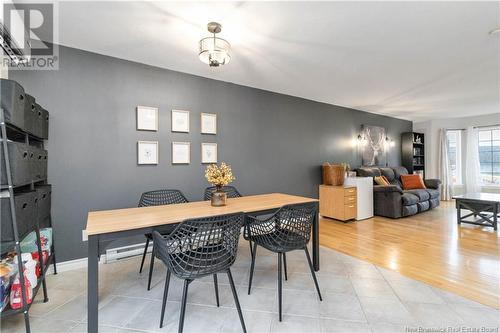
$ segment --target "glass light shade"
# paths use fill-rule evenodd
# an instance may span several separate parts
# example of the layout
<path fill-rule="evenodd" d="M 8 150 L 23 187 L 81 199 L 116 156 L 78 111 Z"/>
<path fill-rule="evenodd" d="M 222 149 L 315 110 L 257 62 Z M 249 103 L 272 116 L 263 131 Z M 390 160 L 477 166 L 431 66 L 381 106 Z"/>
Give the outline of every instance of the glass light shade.
<path fill-rule="evenodd" d="M 230 59 L 230 54 L 229 54 L 231 46 L 226 40 L 220 38 L 214 37 L 207 37 L 200 40 L 199 45 L 199 57 L 202 62 L 212 67 L 217 67 L 229 63 Z"/>

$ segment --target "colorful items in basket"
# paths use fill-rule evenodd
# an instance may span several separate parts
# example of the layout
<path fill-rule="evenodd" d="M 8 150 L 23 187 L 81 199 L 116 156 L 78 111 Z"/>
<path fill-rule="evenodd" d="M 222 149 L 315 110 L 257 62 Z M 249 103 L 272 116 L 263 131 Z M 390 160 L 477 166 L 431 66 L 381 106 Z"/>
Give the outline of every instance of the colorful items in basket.
<path fill-rule="evenodd" d="M 19 274 L 18 274 L 15 279 L 11 287 L 10 296 L 10 305 L 12 309 L 20 309 L 23 305 L 23 301 L 21 296 L 22 294 L 22 290 L 21 288 Z M 29 304 L 32 302 L 33 294 L 32 286 L 30 282 L 26 276 L 24 278 L 25 291 L 27 303 Z"/>
<path fill-rule="evenodd" d="M 21 253 L 32 253 L 38 251 L 36 233 L 33 231 L 26 236 L 21 242 L 20 247 L 21 245 Z M 49 251 L 49 254 L 52 244 L 52 228 L 44 228 L 40 230 L 40 237 L 42 245 L 42 250 Z"/>
<path fill-rule="evenodd" d="M 9 304 L 9 298 L 11 287 L 12 279 L 17 273 L 17 266 L 12 264 L 12 258 L 8 258 L 0 263 L 0 312 Z"/>
<path fill-rule="evenodd" d="M 38 280 L 36 273 L 37 262 L 32 258 L 31 253 L 22 253 L 21 257 L 22 259 L 24 270 L 24 282 L 26 290 L 26 299 L 28 303 L 31 303 L 33 296 L 33 290 L 37 285 Z M 17 309 L 23 306 L 21 289 L 20 278 L 19 274 L 17 274 L 11 287 L 10 296 L 10 304 L 13 309 Z M 13 260 L 13 264 L 17 265 L 18 256 L 16 255 Z"/>
<path fill-rule="evenodd" d="M 38 251 L 31 253 L 32 259 L 36 261 L 36 276 L 39 277 L 41 276 L 41 271 L 40 262 L 39 258 Z M 43 264 L 46 265 L 47 262 L 50 254 L 49 255 L 49 251 L 45 250 L 42 251 Z"/>

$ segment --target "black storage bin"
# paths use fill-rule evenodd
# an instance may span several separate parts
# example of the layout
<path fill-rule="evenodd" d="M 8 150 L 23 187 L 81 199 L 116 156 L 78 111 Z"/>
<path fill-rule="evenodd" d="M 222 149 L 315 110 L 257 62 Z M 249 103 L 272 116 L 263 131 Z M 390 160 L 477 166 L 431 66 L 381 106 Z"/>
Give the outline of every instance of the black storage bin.
<path fill-rule="evenodd" d="M 31 165 L 31 171 L 32 179 L 35 181 L 39 180 L 46 179 L 47 175 L 47 164 L 48 160 L 47 155 L 47 151 L 33 146 L 29 146 L 29 153 Z"/>
<path fill-rule="evenodd" d="M 36 224 L 36 218 L 35 214 L 36 210 L 36 202 L 37 198 L 36 191 L 28 191 L 30 192 L 19 193 L 14 195 L 15 209 L 19 239 L 20 240 L 26 236 L 31 231 L 35 230 Z M 14 241 L 14 236 L 13 223 L 10 208 L 10 203 L 8 195 L 9 191 L 3 191 L 0 199 L 1 203 L 1 241 L 5 242 Z"/>
<path fill-rule="evenodd" d="M 34 97 L 26 93 L 25 98 L 24 112 L 25 124 L 25 131 L 29 133 L 33 133 L 35 131 L 36 109 L 36 102 Z"/>
<path fill-rule="evenodd" d="M 51 195 L 52 189 L 50 184 L 45 184 L 43 185 L 38 185 L 34 188 L 37 193 L 37 199 L 38 197 L 37 206 L 37 220 L 41 228 L 45 220 L 50 216 L 51 204 Z M 45 227 L 48 225 L 44 225 Z"/>
<path fill-rule="evenodd" d="M 42 110 L 42 120 L 41 133 L 40 137 L 43 139 L 48 139 L 49 119 L 49 113 L 47 110 L 43 109 Z"/>
<path fill-rule="evenodd" d="M 9 123 L 21 129 L 21 130 L 25 130 L 25 117 L 24 113 L 25 101 L 25 93 L 23 87 L 15 81 L 6 79 L 0 79 L 0 90 L 1 94 L 0 99 L 0 107 L 4 110 L 5 122 Z"/>
<path fill-rule="evenodd" d="M 42 137 L 43 126 L 44 120 L 43 114 L 43 110 L 42 106 L 36 103 L 35 104 L 35 112 L 34 116 L 35 118 L 33 121 L 33 130 L 32 134 L 37 137 Z"/>
<path fill-rule="evenodd" d="M 47 228 L 51 227 L 51 223 L 50 216 L 49 216 L 45 218 L 40 221 L 40 220 L 38 221 L 39 225 L 39 227 L 40 229 Z"/>
<path fill-rule="evenodd" d="M 7 141 L 7 147 L 13 185 L 13 186 L 17 186 L 24 185 L 31 183 L 31 162 L 29 157 L 30 153 L 29 148 L 26 144 L 12 141 Z M 1 182 L 2 185 L 8 185 L 7 175 L 5 166 L 4 161 L 4 153 L 3 144 L 0 144 Z"/>

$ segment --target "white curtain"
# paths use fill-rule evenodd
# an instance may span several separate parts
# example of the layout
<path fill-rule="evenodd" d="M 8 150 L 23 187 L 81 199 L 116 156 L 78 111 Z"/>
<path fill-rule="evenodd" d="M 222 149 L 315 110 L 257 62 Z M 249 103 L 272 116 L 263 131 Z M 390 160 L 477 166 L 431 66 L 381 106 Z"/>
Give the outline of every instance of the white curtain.
<path fill-rule="evenodd" d="M 478 128 L 468 127 L 466 131 L 466 138 L 467 142 L 466 147 L 465 183 L 466 191 L 468 193 L 473 193 L 480 192 L 481 190 L 480 170 L 479 153 Z"/>
<path fill-rule="evenodd" d="M 441 200 L 451 200 L 451 188 L 450 174 L 448 152 L 448 145 L 446 131 L 445 129 L 439 129 L 439 150 L 438 148 L 439 155 L 438 166 L 439 178 L 442 183 L 441 196 Z"/>

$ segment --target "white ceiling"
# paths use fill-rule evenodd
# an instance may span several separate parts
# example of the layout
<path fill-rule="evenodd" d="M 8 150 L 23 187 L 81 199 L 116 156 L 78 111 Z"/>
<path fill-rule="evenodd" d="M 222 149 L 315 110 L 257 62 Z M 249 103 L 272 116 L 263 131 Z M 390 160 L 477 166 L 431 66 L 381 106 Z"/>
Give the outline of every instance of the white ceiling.
<path fill-rule="evenodd" d="M 428 119 L 500 113 L 500 34 L 493 36 L 487 32 L 500 26 L 500 2 L 238 2 L 59 2 L 59 38 L 60 44 L 165 68 L 314 100 L 417 121 Z M 231 42 L 233 51 L 231 63 L 219 69 L 211 69 L 197 59 L 198 40 L 207 35 L 206 24 L 210 21 L 218 21 L 224 26 L 221 36 Z"/>

